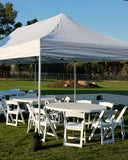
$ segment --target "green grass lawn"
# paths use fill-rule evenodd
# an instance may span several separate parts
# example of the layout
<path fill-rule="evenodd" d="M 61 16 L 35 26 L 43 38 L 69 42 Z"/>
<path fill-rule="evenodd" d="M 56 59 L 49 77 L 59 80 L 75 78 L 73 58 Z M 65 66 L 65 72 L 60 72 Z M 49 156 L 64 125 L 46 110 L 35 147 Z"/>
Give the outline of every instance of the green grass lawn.
<path fill-rule="evenodd" d="M 6 125 L 2 116 L 0 119 L 0 160 L 86 160 L 90 159 L 95 160 L 127 160 L 128 158 L 128 111 L 127 111 L 124 116 L 125 122 L 126 135 L 125 140 L 122 140 L 121 137 L 120 131 L 120 127 L 115 128 L 115 143 L 112 143 L 101 145 L 100 138 L 95 138 L 90 141 L 87 140 L 87 143 L 83 145 L 83 148 L 70 147 L 68 146 L 63 147 L 63 127 L 59 126 L 56 131 L 59 138 L 57 141 L 54 137 L 47 136 L 46 138 L 46 142 L 42 144 L 42 149 L 36 152 L 31 152 L 31 148 L 33 137 L 34 128 L 33 127 L 29 133 L 25 132 L 27 131 L 27 115 L 26 118 L 26 123 L 25 125 L 20 123 L 19 122 L 17 127 L 10 126 L 6 126 Z M 87 129 L 87 139 L 90 134 L 91 130 L 92 129 Z M 114 107 L 119 109 L 120 112 L 122 106 L 116 106 Z"/>
<path fill-rule="evenodd" d="M 56 138 L 47 136 L 45 143 L 42 143 L 42 149 L 36 152 L 32 152 L 30 148 L 31 148 L 33 137 L 34 127 L 27 135 L 27 121 L 28 117 L 26 115 L 26 124 L 24 125 L 19 122 L 17 127 L 10 126 L 6 126 L 4 118 L 1 115 L 0 120 L 0 160 L 82 160 L 86 159 L 99 160 L 128 160 L 128 110 L 124 117 L 125 121 L 126 135 L 125 140 L 121 139 L 120 129 L 118 126 L 115 130 L 115 143 L 111 143 L 103 145 L 100 144 L 100 138 L 94 138 L 91 142 L 87 141 L 87 143 L 83 145 L 83 148 L 67 147 L 63 147 L 63 127 L 59 126 L 57 129 L 57 134 L 59 138 L 58 140 L 54 140 Z M 77 89 L 77 93 L 108 93 L 121 94 L 128 95 L 128 82 L 97 82 L 97 84 L 104 88 L 92 89 Z M 13 88 L 19 88 L 22 90 L 26 91 L 34 88 L 34 81 L 15 81 L 9 80 L 7 81 L 0 81 L 0 90 L 9 90 Z M 42 94 L 69 94 L 73 93 L 73 89 L 53 88 L 49 88 L 45 86 L 51 83 L 54 83 L 54 81 L 42 81 L 41 84 Z M 87 129 L 87 139 L 91 131 L 90 129 Z M 114 106 L 120 110 L 121 110 L 121 106 Z"/>
<path fill-rule="evenodd" d="M 128 95 L 128 81 L 114 82 L 103 81 L 101 82 L 97 82 L 98 85 L 102 87 L 103 88 L 87 88 L 77 89 L 77 93 L 79 94 L 96 93 L 111 93 L 115 94 Z M 0 90 L 9 90 L 13 88 L 18 88 L 22 90 L 26 91 L 30 89 L 34 89 L 34 81 L 20 81 L 12 80 L 8 80 L 6 81 L 0 81 Z M 73 89 L 63 88 L 51 88 L 45 87 L 48 85 L 55 82 L 55 80 L 50 80 L 48 81 L 43 81 L 41 82 L 41 86 L 42 94 L 73 94 Z"/>

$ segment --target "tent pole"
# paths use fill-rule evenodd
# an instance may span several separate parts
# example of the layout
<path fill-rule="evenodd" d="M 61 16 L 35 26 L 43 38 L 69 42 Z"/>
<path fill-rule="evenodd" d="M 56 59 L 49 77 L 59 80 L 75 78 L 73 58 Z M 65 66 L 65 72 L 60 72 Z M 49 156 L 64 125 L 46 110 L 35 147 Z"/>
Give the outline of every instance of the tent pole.
<path fill-rule="evenodd" d="M 38 75 L 38 105 L 39 113 L 38 111 L 39 114 L 38 119 L 39 117 L 39 121 L 37 122 L 39 122 L 38 126 L 39 124 L 38 128 L 38 132 L 40 136 L 40 113 L 41 99 L 41 55 L 39 55 L 39 62 Z"/>
<path fill-rule="evenodd" d="M 35 64 L 35 73 L 34 71 L 35 75 L 34 81 L 35 79 L 34 84 L 34 91 L 36 91 L 36 61 Z"/>
<path fill-rule="evenodd" d="M 76 62 L 74 62 L 74 102 L 76 102 Z"/>

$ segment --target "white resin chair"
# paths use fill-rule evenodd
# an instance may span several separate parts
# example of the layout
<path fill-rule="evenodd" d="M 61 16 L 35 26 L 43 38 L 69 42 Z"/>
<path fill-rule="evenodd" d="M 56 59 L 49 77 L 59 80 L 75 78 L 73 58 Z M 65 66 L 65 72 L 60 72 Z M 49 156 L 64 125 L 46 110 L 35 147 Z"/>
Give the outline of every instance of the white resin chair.
<path fill-rule="evenodd" d="M 54 136 L 57 140 L 58 138 L 58 137 L 55 131 L 56 125 L 59 123 L 57 121 L 53 120 L 50 119 L 48 113 L 47 114 L 47 109 L 46 108 L 42 109 L 41 110 L 41 115 L 45 117 L 41 118 L 41 123 L 40 124 L 43 130 L 43 137 L 42 141 L 45 142 L 46 136 L 47 135 Z M 48 132 L 47 130 L 48 126 L 50 128 L 52 132 Z M 39 125 L 38 124 L 37 122 L 37 129 Z"/>
<path fill-rule="evenodd" d="M 68 96 L 64 97 L 66 98 L 62 98 L 62 102 L 67 102 L 68 103 L 69 102 L 71 98 Z"/>
<path fill-rule="evenodd" d="M 91 104 L 93 102 L 90 100 L 78 100 L 75 102 L 80 103 L 84 103 Z M 91 121 L 91 114 L 89 112 L 88 117 L 88 122 L 85 123 L 88 125 L 89 128 L 89 126 L 92 122 Z"/>
<path fill-rule="evenodd" d="M 32 126 L 35 126 L 35 132 L 39 131 L 39 116 L 40 118 L 40 134 L 44 133 L 43 134 L 43 138 L 42 140 L 44 143 L 46 139 L 46 135 L 55 136 L 56 139 L 58 139 L 58 137 L 55 131 L 54 125 L 55 125 L 59 122 L 53 121 L 55 120 L 50 120 L 49 116 L 46 109 L 44 108 L 45 109 L 40 109 L 40 117 L 38 113 L 38 108 L 35 108 L 31 105 L 33 104 L 27 103 L 29 104 L 26 104 L 29 111 L 28 127 L 27 132 L 28 133 Z M 49 127 L 50 127 L 52 131 L 53 132 L 48 132 L 47 129 Z"/>
<path fill-rule="evenodd" d="M 87 103 L 91 104 L 93 102 L 90 100 L 78 100 L 75 102 L 80 103 Z"/>
<path fill-rule="evenodd" d="M 127 106 L 125 106 L 121 111 L 117 118 L 113 120 L 114 126 L 114 130 L 119 124 L 121 126 L 121 130 L 122 140 L 124 140 L 125 136 L 125 129 L 124 120 L 123 116 L 127 108 Z M 111 134 L 111 130 L 108 135 L 108 138 Z"/>
<path fill-rule="evenodd" d="M 98 136 L 100 135 L 98 134 L 99 135 L 95 134 L 96 129 L 99 128 L 100 128 L 101 142 L 101 144 L 110 143 L 115 141 L 114 138 L 114 127 L 113 118 L 117 112 L 117 110 L 102 110 L 99 116 L 98 120 L 92 123 L 92 128 L 93 128 L 90 137 L 89 135 L 89 139 L 90 141 L 93 137 Z M 109 122 L 105 122 L 104 117 L 106 118 L 107 117 L 111 117 L 110 121 Z M 107 136 L 107 132 L 108 133 L 111 131 L 112 136 L 110 140 L 110 136 Z M 106 135 L 107 137 L 109 139 L 106 139 Z"/>
<path fill-rule="evenodd" d="M 28 93 L 29 94 L 33 94 L 34 92 L 34 90 L 28 90 L 27 94 Z"/>
<path fill-rule="evenodd" d="M 25 110 L 22 110 L 20 107 L 19 103 L 17 101 L 11 100 L 7 100 L 6 102 L 7 108 L 7 112 L 6 125 L 18 126 L 17 125 L 18 122 L 22 122 L 24 125 L 25 123 L 23 115 L 23 112 L 25 112 Z"/>
<path fill-rule="evenodd" d="M 84 113 L 77 112 L 73 111 L 66 111 L 64 114 L 64 137 L 63 146 L 71 146 L 78 147 L 82 147 L 83 143 L 84 140 L 84 144 L 86 142 L 86 138 L 85 123 L 85 117 Z M 66 136 L 70 133 L 66 133 L 69 131 L 67 130 L 80 132 L 80 137 L 76 137 Z M 80 144 L 76 143 L 67 142 L 68 139 L 77 140 L 81 141 L 78 143 Z M 74 118 L 78 118 L 82 120 L 78 122 L 76 122 L 78 121 L 74 122 Z M 72 118 L 72 122 L 71 120 Z"/>
<path fill-rule="evenodd" d="M 36 115 L 34 111 L 33 105 L 29 103 L 26 104 L 29 114 L 28 123 L 27 134 L 29 132 L 33 125 L 34 127 L 35 125 L 36 119 Z"/>
<path fill-rule="evenodd" d="M 50 119 L 58 122 L 58 125 L 62 124 L 63 120 L 64 120 L 63 116 L 63 112 L 59 111 L 51 110 L 49 110 Z M 45 105 L 48 105 L 50 103 L 61 103 L 61 101 L 57 101 L 56 99 L 53 101 L 54 100 L 50 101 L 45 101 Z"/>
<path fill-rule="evenodd" d="M 99 102 L 99 105 L 105 106 L 107 108 L 111 110 L 113 110 L 114 104 L 115 103 L 107 102 Z"/>

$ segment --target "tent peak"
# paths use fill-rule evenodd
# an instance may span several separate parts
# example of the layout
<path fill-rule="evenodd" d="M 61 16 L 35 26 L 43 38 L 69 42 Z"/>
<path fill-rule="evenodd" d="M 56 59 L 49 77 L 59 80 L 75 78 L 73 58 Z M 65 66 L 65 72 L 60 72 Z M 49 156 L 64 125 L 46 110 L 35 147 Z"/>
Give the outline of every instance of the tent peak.
<path fill-rule="evenodd" d="M 66 14 L 62 13 L 61 13 L 57 16 L 60 16 L 62 18 L 69 18 Z"/>

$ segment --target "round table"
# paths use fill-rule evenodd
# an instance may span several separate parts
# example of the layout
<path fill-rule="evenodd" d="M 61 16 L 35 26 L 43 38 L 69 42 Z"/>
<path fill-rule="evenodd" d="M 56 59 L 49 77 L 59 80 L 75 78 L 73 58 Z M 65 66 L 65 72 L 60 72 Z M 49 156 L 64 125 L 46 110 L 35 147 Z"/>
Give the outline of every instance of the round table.
<path fill-rule="evenodd" d="M 64 103 L 55 102 L 57 103 L 52 103 L 48 104 L 45 106 L 47 109 L 59 111 L 65 112 L 66 111 L 71 111 L 69 110 L 73 111 L 77 111 L 81 112 L 88 113 L 100 112 L 102 110 L 106 110 L 106 107 L 104 106 L 98 105 L 100 104 L 96 104 L 80 103 L 76 103 L 72 102 L 66 103 L 62 102 Z"/>

